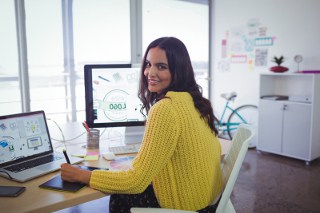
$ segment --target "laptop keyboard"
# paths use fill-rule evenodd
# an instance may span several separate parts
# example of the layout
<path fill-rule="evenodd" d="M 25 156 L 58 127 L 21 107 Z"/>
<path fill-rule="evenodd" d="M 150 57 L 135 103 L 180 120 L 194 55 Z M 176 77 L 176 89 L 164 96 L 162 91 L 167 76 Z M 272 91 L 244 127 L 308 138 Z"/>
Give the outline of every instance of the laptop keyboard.
<path fill-rule="evenodd" d="M 5 169 L 15 173 L 18 172 L 31 168 L 44 164 L 58 160 L 62 158 L 57 156 L 56 156 L 51 155 L 47 156 L 40 158 L 29 161 L 19 164 L 7 167 Z"/>

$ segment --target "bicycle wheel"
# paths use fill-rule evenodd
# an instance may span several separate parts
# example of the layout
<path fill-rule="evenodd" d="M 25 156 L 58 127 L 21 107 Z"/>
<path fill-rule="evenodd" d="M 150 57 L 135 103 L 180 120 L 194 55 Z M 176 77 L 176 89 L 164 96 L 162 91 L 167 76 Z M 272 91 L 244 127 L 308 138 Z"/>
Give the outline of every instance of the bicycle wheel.
<path fill-rule="evenodd" d="M 238 126 L 242 123 L 248 124 L 252 125 L 253 129 L 257 132 L 258 119 L 258 107 L 254 105 L 244 105 L 235 109 L 230 115 L 228 119 L 228 123 L 227 130 L 231 141 L 236 131 Z M 255 147 L 257 135 L 257 133 L 256 133 L 254 138 L 252 140 L 249 146 L 250 147 Z"/>

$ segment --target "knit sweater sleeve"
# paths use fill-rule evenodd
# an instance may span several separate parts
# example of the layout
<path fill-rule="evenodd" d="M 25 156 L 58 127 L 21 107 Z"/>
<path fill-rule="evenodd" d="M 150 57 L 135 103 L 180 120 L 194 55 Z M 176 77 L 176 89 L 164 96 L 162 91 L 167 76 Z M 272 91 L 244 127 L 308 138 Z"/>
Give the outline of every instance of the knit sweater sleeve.
<path fill-rule="evenodd" d="M 149 113 L 142 145 L 136 157 L 133 161 L 131 168 L 125 171 L 107 171 L 97 170 L 92 172 L 90 183 L 90 187 L 109 193 L 122 193 L 129 194 L 140 193 L 144 191 L 146 187 L 150 184 L 154 177 L 160 172 L 163 167 L 170 159 L 173 154 L 180 133 L 178 119 L 175 119 L 176 113 L 171 106 L 171 100 L 166 98 L 154 104 Z"/>

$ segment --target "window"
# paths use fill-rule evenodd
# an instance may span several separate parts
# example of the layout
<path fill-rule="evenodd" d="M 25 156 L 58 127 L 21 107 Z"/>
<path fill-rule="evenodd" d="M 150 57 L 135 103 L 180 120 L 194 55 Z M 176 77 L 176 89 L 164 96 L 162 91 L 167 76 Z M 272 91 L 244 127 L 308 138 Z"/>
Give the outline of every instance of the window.
<path fill-rule="evenodd" d="M 17 45 L 16 27 L 15 22 L 16 24 L 14 13 L 14 1 L 10 0 L 0 0 L 0 33 L 1 37 L 0 42 L 0 103 L 0 114 L 12 114 L 21 111 L 21 97 L 19 83 L 19 77 Z"/>
<path fill-rule="evenodd" d="M 87 63 L 130 63 L 131 58 L 130 54 L 130 1 L 128 0 L 79 0 L 74 0 L 73 7 L 73 17 L 74 25 L 73 23 L 74 39 L 74 52 L 77 70 L 83 69 L 83 65 Z"/>
<path fill-rule="evenodd" d="M 66 120 L 66 111 L 70 110 L 69 102 L 70 96 L 68 92 L 68 73 L 64 72 L 63 63 L 64 58 L 63 53 L 63 40 L 62 27 L 61 6 L 61 2 L 48 0 L 29 0 L 25 2 L 26 24 L 27 50 L 30 88 L 31 111 L 40 110 L 45 110 L 47 117 L 59 117 L 59 120 Z"/>
<path fill-rule="evenodd" d="M 77 116 L 81 121 L 85 120 L 85 115 L 84 110 L 85 106 L 84 87 L 83 76 L 84 78 L 84 65 L 89 64 L 124 63 L 128 64 L 131 60 L 130 37 L 130 0 L 89 0 L 74 0 L 73 7 L 73 14 L 74 50 L 75 68 L 77 77 L 76 90 L 76 100 Z"/>
<path fill-rule="evenodd" d="M 175 36 L 182 40 L 188 48 L 196 74 L 197 81 L 204 88 L 204 95 L 208 97 L 208 54 L 209 50 L 208 39 L 209 6 L 207 0 L 198 1 L 194 0 L 138 0 L 134 1 L 126 0 L 62 0 L 58 1 L 46 0 L 21 0 L 17 1 L 7 0 L 0 0 L 0 59 L 5 59 L 0 61 L 0 108 L 1 114 L 9 114 L 29 110 L 44 110 L 49 118 L 59 122 L 81 121 L 85 119 L 84 70 L 84 64 L 127 63 L 140 64 L 141 48 L 143 52 L 149 43 L 156 38 L 163 36 Z M 26 47 L 26 54 L 19 54 L 17 41 L 21 41 Z M 16 33 L 16 18 L 19 24 L 25 25 L 25 33 Z M 24 87 L 19 80 L 24 73 L 28 74 L 26 80 L 29 86 Z M 22 58 L 28 68 L 19 72 L 19 64 Z M 30 93 L 30 104 L 27 97 Z M 20 6 L 15 8 L 15 4 Z M 25 20 L 23 15 L 25 10 Z"/>
<path fill-rule="evenodd" d="M 143 6 L 142 13 L 143 20 L 142 24 L 143 32 L 143 51 L 146 49 L 150 42 L 160 37 L 167 36 L 173 36 L 178 38 L 186 45 L 192 61 L 198 84 L 202 85 L 204 97 L 205 95 L 208 99 L 208 72 L 209 64 L 208 66 L 209 50 L 209 8 L 208 1 L 203 1 L 193 0 L 189 1 L 167 0 L 157 1 L 159 0 L 143 0 Z"/>

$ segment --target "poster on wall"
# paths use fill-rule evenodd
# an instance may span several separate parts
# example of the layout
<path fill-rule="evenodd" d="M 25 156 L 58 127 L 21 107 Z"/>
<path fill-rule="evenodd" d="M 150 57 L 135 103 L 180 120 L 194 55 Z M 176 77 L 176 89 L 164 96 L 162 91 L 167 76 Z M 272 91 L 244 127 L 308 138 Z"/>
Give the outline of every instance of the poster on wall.
<path fill-rule="evenodd" d="M 227 29 L 224 37 L 221 42 L 221 55 L 218 61 L 218 69 L 223 72 L 230 71 L 232 66 L 236 64 L 246 66 L 247 70 L 254 70 L 255 67 L 267 67 L 268 49 L 274 45 L 275 36 L 268 35 L 268 30 L 267 26 L 263 26 L 257 18 L 254 18 L 247 21 L 246 25 L 242 26 L 238 26 Z"/>

